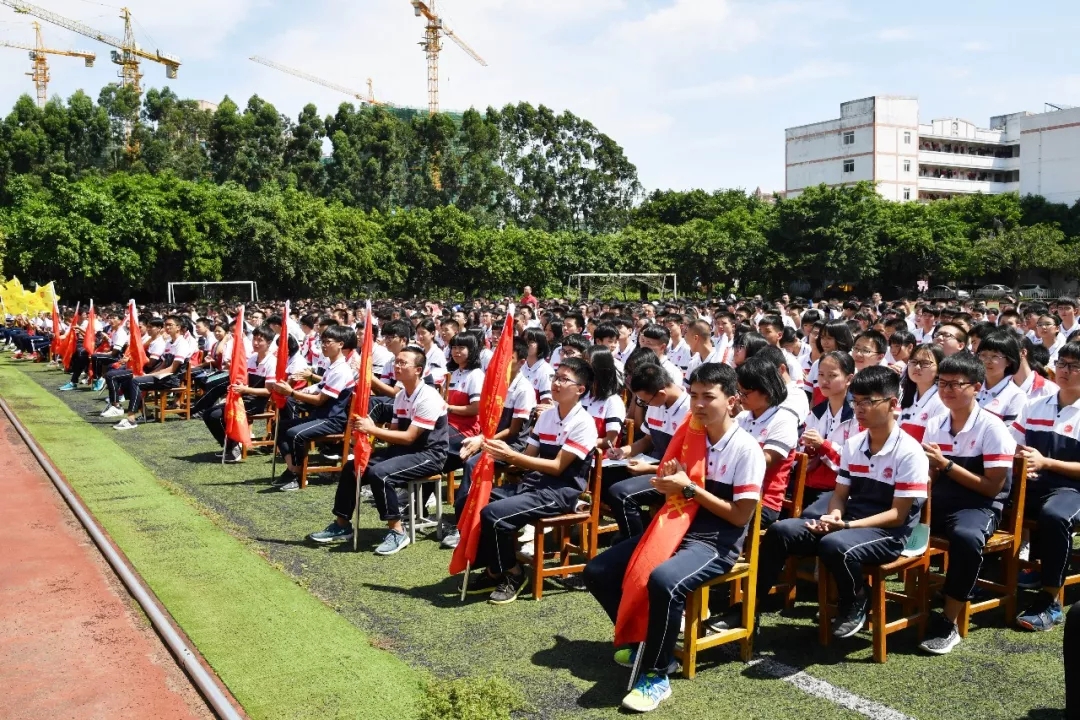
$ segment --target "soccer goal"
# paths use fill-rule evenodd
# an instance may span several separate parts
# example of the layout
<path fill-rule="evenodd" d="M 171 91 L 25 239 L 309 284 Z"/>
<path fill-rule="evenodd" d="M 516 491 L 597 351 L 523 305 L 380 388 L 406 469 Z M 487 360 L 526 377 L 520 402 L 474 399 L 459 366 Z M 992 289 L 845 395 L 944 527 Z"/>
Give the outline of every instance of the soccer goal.
<path fill-rule="evenodd" d="M 576 290 L 576 297 L 583 300 L 647 300 L 652 294 L 659 295 L 659 299 L 677 297 L 677 275 L 673 273 L 580 273 L 569 276 L 567 287 L 567 294 L 572 296 Z"/>
<path fill-rule="evenodd" d="M 223 300 L 242 299 L 246 295 L 249 302 L 255 302 L 259 300 L 258 296 L 257 285 L 254 281 L 223 281 L 219 282 L 169 282 L 167 290 L 168 296 L 167 303 L 174 304 L 181 302 L 194 302 L 208 300 Z"/>

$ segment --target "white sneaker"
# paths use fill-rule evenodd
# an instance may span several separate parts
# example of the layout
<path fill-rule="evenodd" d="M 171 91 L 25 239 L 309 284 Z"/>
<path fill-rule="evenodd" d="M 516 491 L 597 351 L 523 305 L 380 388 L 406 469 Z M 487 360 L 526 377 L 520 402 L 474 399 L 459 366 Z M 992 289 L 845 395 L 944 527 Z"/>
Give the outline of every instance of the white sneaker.
<path fill-rule="evenodd" d="M 100 417 L 107 418 L 119 417 L 124 415 L 124 411 L 119 407 L 110 405 L 109 407 L 100 414 Z"/>
<path fill-rule="evenodd" d="M 133 422 L 126 418 L 125 418 L 117 424 L 113 426 L 113 429 L 123 431 L 127 430 L 131 430 L 137 428 L 137 424 Z"/>

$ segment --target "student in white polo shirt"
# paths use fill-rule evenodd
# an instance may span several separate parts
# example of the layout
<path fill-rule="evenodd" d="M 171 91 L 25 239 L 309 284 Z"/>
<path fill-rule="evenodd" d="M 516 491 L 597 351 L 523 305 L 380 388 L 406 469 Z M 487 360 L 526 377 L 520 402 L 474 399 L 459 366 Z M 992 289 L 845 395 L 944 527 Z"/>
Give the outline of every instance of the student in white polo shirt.
<path fill-rule="evenodd" d="M 1023 392 L 1013 381 L 1013 376 L 1020 367 L 1020 346 L 1017 336 L 1010 331 L 1002 329 L 990 332 L 981 340 L 977 355 L 986 368 L 986 379 L 976 399 L 981 406 L 1001 419 L 1008 425 L 1018 417 L 1029 400 Z"/>
<path fill-rule="evenodd" d="M 938 367 L 944 359 L 944 353 L 937 344 L 926 343 L 916 347 L 906 367 L 901 386 L 901 397 L 899 422 L 902 429 L 921 443 L 924 437 L 929 419 L 948 412 L 939 397 L 936 382 Z"/>
<path fill-rule="evenodd" d="M 1057 314 L 1061 321 L 1059 332 L 1061 339 L 1067 341 L 1069 336 L 1078 329 L 1080 329 L 1080 322 L 1077 321 L 1077 310 L 1078 306 L 1077 299 L 1072 297 L 1067 296 L 1060 298 L 1057 302 Z"/>
<path fill-rule="evenodd" d="M 870 367 L 854 376 L 851 388 L 857 421 L 866 429 L 850 439 L 843 447 L 836 487 L 827 513 L 819 519 L 792 518 L 771 525 L 761 542 L 758 576 L 758 596 L 762 598 L 776 581 L 789 556 L 817 555 L 829 570 L 838 590 L 839 612 L 832 629 L 833 637 L 850 638 L 864 626 L 870 598 L 863 576 L 863 566 L 885 564 L 899 557 L 911 532 L 919 520 L 921 506 L 927 495 L 929 464 L 923 448 L 895 422 L 900 378 L 886 367 Z"/>
<path fill-rule="evenodd" d="M 860 432 L 848 394 L 855 372 L 854 363 L 850 355 L 841 351 L 824 354 L 820 359 L 818 379 L 820 389 L 826 400 L 813 408 L 807 417 L 805 427 L 800 439 L 800 445 L 809 458 L 804 492 L 803 508 L 810 508 L 821 498 L 834 490 L 839 467 L 841 450 L 849 438 Z M 828 504 L 823 498 L 821 512 L 827 511 Z M 807 516 L 808 511 L 804 509 L 803 516 Z"/>
<path fill-rule="evenodd" d="M 663 319 L 664 327 L 668 330 L 670 337 L 667 354 L 668 359 L 685 374 L 687 373 L 693 354 L 683 334 L 682 330 L 685 319 L 680 313 L 669 313 Z"/>
<path fill-rule="evenodd" d="M 164 328 L 167 339 L 160 361 L 148 374 L 133 375 L 127 379 L 124 394 L 128 400 L 127 417 L 120 420 L 114 429 L 124 431 L 137 428 L 136 415 L 142 407 L 144 392 L 179 387 L 182 382 L 181 374 L 194 351 L 192 345 L 182 334 L 183 325 L 181 316 L 171 315 L 164 321 Z"/>
<path fill-rule="evenodd" d="M 247 374 L 247 382 L 238 385 L 233 389 L 242 397 L 246 412 L 250 414 L 261 413 L 265 408 L 271 392 L 266 387 L 266 382 L 273 382 L 276 378 L 276 356 L 270 351 L 274 336 L 273 330 L 267 324 L 254 329 L 252 333 L 253 354 L 248 357 Z M 211 434 L 223 449 L 225 463 L 237 463 L 241 461 L 242 453 L 241 446 L 234 441 L 226 439 L 224 417 L 226 409 L 225 403 L 214 406 L 202 415 L 203 420 Z"/>
<path fill-rule="evenodd" d="M 651 324 L 642 329 L 639 334 L 638 345 L 651 350 L 657 355 L 660 364 L 668 373 L 677 384 L 683 384 L 684 372 L 667 357 L 668 348 L 670 341 L 670 334 L 665 326 L 658 324 Z"/>
<path fill-rule="evenodd" d="M 537 403 L 550 405 L 552 398 L 552 387 L 551 382 L 555 371 L 546 359 L 549 353 L 548 341 L 543 331 L 535 328 L 525 330 L 524 338 L 528 345 L 529 355 L 525 364 L 521 369 L 522 373 L 534 388 Z"/>
<path fill-rule="evenodd" d="M 983 560 L 983 548 L 998 526 L 1004 504 L 1008 502 L 1012 482 L 1011 471 L 1016 445 L 1004 421 L 980 406 L 976 398 L 985 380 L 985 368 L 982 361 L 965 351 L 943 360 L 939 367 L 937 385 L 941 399 L 949 412 L 930 419 L 923 444 L 932 472 L 932 533 L 949 540 L 948 565 L 944 587 L 944 606 L 942 615 L 932 615 L 926 637 L 919 647 L 930 653 L 940 655 L 949 653 L 960 641 L 956 621 L 965 603 L 971 598 Z"/>
<path fill-rule="evenodd" d="M 633 444 L 610 449 L 606 456 L 611 459 L 628 461 L 625 467 L 616 466 L 605 468 L 602 477 L 605 503 L 610 507 L 619 527 L 622 538 L 635 537 L 645 531 L 641 507 L 658 504 L 663 499 L 650 482 L 659 465 L 636 459 L 641 454 L 660 460 L 666 452 L 672 437 L 689 410 L 689 396 L 680 384 L 676 384 L 664 368 L 654 363 L 648 362 L 636 366 L 630 379 L 630 387 L 636 405 L 646 408 L 645 419 L 640 428 L 640 436 Z"/>
<path fill-rule="evenodd" d="M 1034 342 L 1023 336 L 1017 335 L 1020 346 L 1020 365 L 1013 377 L 1013 381 L 1027 397 L 1029 402 L 1058 392 L 1058 386 L 1042 374 L 1045 364 L 1039 361 L 1037 357 L 1040 353 Z M 1041 359 L 1045 360 L 1049 355 L 1043 354 Z"/>
<path fill-rule="evenodd" d="M 616 359 L 625 366 L 630 355 L 636 347 L 636 343 L 632 339 L 634 328 L 633 321 L 624 317 L 617 317 L 612 321 L 616 328 L 618 333 L 617 338 L 617 346 L 612 351 Z"/>
<path fill-rule="evenodd" d="M 1013 425 L 1013 433 L 1020 446 L 1020 454 L 1027 459 L 1029 476 L 1025 516 L 1037 520 L 1037 528 L 1032 537 L 1032 555 L 1040 559 L 1040 576 L 1033 584 L 1043 586 L 1030 606 L 1017 617 L 1017 625 L 1028 630 L 1048 631 L 1063 620 L 1059 596 L 1069 563 L 1072 549 L 1072 534 L 1080 524 L 1080 396 L 1080 343 L 1068 343 L 1061 348 L 1055 366 L 1059 392 L 1031 402 Z"/>
<path fill-rule="evenodd" d="M 530 435 L 525 453 L 514 451 L 504 440 L 488 440 L 482 447 L 498 461 L 509 463 L 527 472 L 518 485 L 492 488 L 491 501 L 480 513 L 480 536 L 476 565 L 479 569 L 468 579 L 468 593 L 488 593 L 490 604 L 506 604 L 515 601 L 528 579 L 516 558 L 516 535 L 520 529 L 537 519 L 571 512 L 587 485 L 598 437 L 595 423 L 579 402 L 593 381 L 592 372 L 587 363 L 577 357 L 563 360 L 553 380 L 552 397 L 555 405 L 541 413 Z"/>
<path fill-rule="evenodd" d="M 686 340 L 692 354 L 687 370 L 687 375 L 699 366 L 708 363 L 723 363 L 723 352 L 713 344 L 710 334 L 711 330 L 709 323 L 703 320 L 696 320 L 687 328 Z M 684 386 L 688 388 L 688 383 L 684 379 Z"/>

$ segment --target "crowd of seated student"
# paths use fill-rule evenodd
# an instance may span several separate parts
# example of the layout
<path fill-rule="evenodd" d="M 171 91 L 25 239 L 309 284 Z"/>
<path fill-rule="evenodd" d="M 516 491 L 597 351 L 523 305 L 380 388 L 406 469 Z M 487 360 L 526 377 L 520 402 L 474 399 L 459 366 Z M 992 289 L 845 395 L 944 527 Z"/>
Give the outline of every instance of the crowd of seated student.
<path fill-rule="evenodd" d="M 484 377 L 508 307 L 502 302 L 451 310 L 432 303 L 375 303 L 371 418 L 349 420 L 349 404 L 359 368 L 358 341 L 364 321 L 356 305 L 298 302 L 296 317 L 282 318 L 273 307 L 248 312 L 248 380 L 235 387 L 252 415 L 281 395 L 277 445 L 286 466 L 274 483 L 284 491 L 298 489 L 298 474 L 311 439 L 352 430 L 368 433 L 382 444 L 359 479 L 348 462 L 340 475 L 330 525 L 309 537 L 320 544 L 351 539 L 357 484 L 366 487 L 388 532 L 374 552 L 391 556 L 408 546 L 400 494 L 407 483 L 454 471 L 461 477 L 454 508 L 460 518 L 480 449 L 525 473 L 520 483 L 496 489 L 481 516 L 480 554 L 467 591 L 487 594 L 494 605 L 512 602 L 528 583 L 516 556 L 518 532 L 536 520 L 572 510 L 586 486 L 591 463 L 605 457 L 601 497 L 619 527 L 617 542 L 588 565 L 585 582 L 612 619 L 618 616 L 620 578 L 647 525 L 645 510 L 672 498 L 697 499 L 699 511 L 678 551 L 650 579 L 649 592 L 664 596 L 665 612 L 650 611 L 642 677 L 625 702 L 630 709 L 652 709 L 665 695 L 675 623 L 688 593 L 735 562 L 753 509 L 761 504 L 760 590 L 768 590 L 788 555 L 818 555 L 839 585 L 840 611 L 832 630 L 839 638 L 855 634 L 866 621 L 867 595 L 860 568 L 897 558 L 927 496 L 934 496 L 933 532 L 949 539 L 951 551 L 943 603 L 921 648 L 942 655 L 960 643 L 956 622 L 981 570 L 982 547 L 995 530 L 1010 496 L 1013 455 L 1029 460 L 1028 516 L 1039 519 L 1029 555 L 1042 561 L 1041 575 L 1025 571 L 1024 584 L 1041 591 L 1017 619 L 1018 627 L 1046 631 L 1063 620 L 1059 596 L 1068 560 L 1068 539 L 1080 515 L 1080 335 L 1074 298 L 987 308 L 974 304 L 853 302 L 812 307 L 785 298 L 775 301 L 651 304 L 523 305 L 517 309 L 508 398 L 494 439 L 480 436 L 480 400 Z M 62 391 L 77 389 L 84 371 L 109 395 L 103 417 L 122 417 L 117 429 L 134 429 L 145 392 L 177 385 L 196 352 L 203 358 L 193 370 L 203 393 L 195 406 L 229 463 L 241 461 L 240 447 L 224 438 L 223 407 L 232 334 L 228 312 L 210 308 L 203 316 L 180 311 L 141 322 L 149 364 L 126 368 L 124 314 L 105 311 L 99 328 L 76 327 L 75 333 L 94 332 L 100 353 L 74 353 Z M 689 417 L 706 429 L 705 486 L 691 488 L 684 463 L 660 464 L 676 432 Z M 783 505 L 797 451 L 809 455 L 802 518 L 785 519 Z M 34 352 L 17 322 L 4 333 L 9 347 Z M 282 331 L 289 349 L 288 377 L 277 377 L 276 356 Z M 452 549 L 460 538 L 452 521 L 442 545 Z M 632 444 L 623 433 L 628 419 L 638 431 Z"/>

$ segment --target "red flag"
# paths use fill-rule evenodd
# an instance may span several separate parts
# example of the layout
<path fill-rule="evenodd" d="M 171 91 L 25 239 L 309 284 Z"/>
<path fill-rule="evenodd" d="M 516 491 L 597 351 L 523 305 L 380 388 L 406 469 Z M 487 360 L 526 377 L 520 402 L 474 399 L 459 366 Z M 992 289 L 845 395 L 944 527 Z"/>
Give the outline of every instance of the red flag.
<path fill-rule="evenodd" d="M 94 354 L 96 346 L 96 329 L 97 325 L 93 299 L 91 299 L 87 326 L 83 340 L 83 348 L 89 357 Z M 89 381 L 94 379 L 92 362 L 88 362 L 86 371 Z"/>
<path fill-rule="evenodd" d="M 54 298 L 52 306 L 52 338 L 49 351 L 50 355 L 49 360 L 51 360 L 55 355 L 59 354 L 61 345 L 61 324 L 58 304 Z"/>
<path fill-rule="evenodd" d="M 247 385 L 248 360 L 244 340 L 244 309 L 241 305 L 235 321 L 232 350 L 229 372 L 228 388 L 225 404 L 224 421 L 226 437 L 246 447 L 251 445 L 251 431 L 242 396 L 232 388 L 238 384 Z"/>
<path fill-rule="evenodd" d="M 695 501 L 669 496 L 647 529 L 629 561 L 622 585 L 623 593 L 618 612 L 615 628 L 615 642 L 617 646 L 644 642 L 647 634 L 649 611 L 648 581 L 652 571 L 672 557 L 693 521 L 699 506 Z M 688 477 L 699 487 L 703 487 L 707 463 L 707 438 L 705 426 L 688 414 L 673 436 L 661 464 L 676 458 L 687 468 Z"/>
<path fill-rule="evenodd" d="M 63 365 L 66 371 L 70 371 L 71 361 L 76 349 L 77 342 L 76 335 L 76 331 L 79 324 L 79 312 L 80 304 L 77 303 L 72 322 L 68 330 L 64 337 L 61 350 Z"/>
<path fill-rule="evenodd" d="M 276 380 L 280 382 L 288 382 L 288 378 L 287 367 L 289 358 L 288 341 L 288 328 L 287 324 L 290 312 L 289 302 L 286 301 L 284 308 L 277 352 Z M 271 393 L 271 397 L 275 405 L 280 409 L 286 405 L 287 400 L 287 396 L 276 393 Z"/>
<path fill-rule="evenodd" d="M 135 301 L 132 298 L 129 302 L 127 319 L 129 336 L 128 346 L 125 354 L 127 358 L 127 364 L 135 376 L 142 376 L 149 361 L 142 339 L 142 332 L 139 325 Z"/>
<path fill-rule="evenodd" d="M 371 304 L 369 299 L 366 304 L 366 315 L 363 338 L 361 345 L 361 356 L 358 383 L 354 389 L 350 412 L 351 416 L 368 417 L 371 391 L 371 382 L 373 371 L 373 334 Z M 369 460 L 372 451 L 371 440 L 367 433 L 354 431 L 353 438 L 354 467 L 357 479 L 361 478 Z"/>
<path fill-rule="evenodd" d="M 453 575 L 465 570 L 467 564 L 475 563 L 480 535 L 480 512 L 488 503 L 494 479 L 494 460 L 487 452 L 483 452 L 472 473 L 471 484 L 462 515 L 458 520 L 459 542 L 454 551 L 448 571 Z M 480 404 L 480 424 L 482 436 L 488 440 L 497 432 L 509 386 L 510 364 L 513 350 L 514 330 L 514 308 L 512 304 L 508 307 L 503 329 L 485 375 Z"/>

